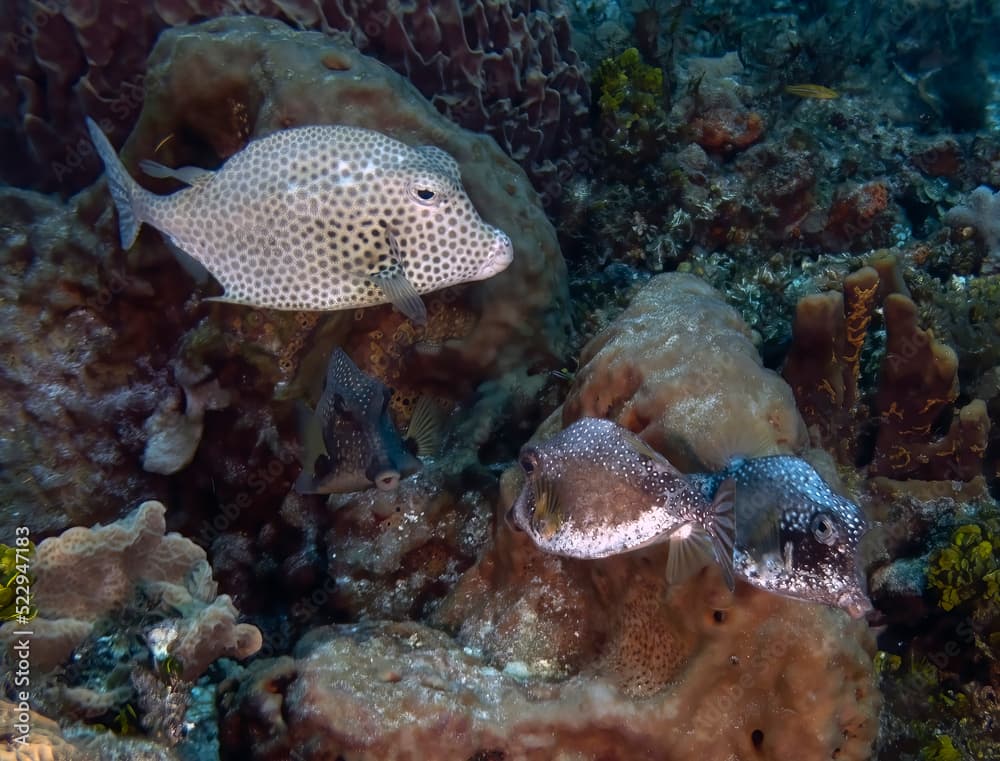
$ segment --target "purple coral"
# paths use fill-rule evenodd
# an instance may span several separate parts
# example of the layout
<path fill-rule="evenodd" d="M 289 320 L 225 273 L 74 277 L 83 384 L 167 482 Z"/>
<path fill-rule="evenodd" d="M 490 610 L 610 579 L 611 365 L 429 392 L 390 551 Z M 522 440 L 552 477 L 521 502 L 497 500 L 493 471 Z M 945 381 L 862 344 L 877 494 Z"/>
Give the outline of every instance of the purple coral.
<path fill-rule="evenodd" d="M 944 221 L 951 226 L 965 226 L 974 227 L 985 244 L 990 258 L 1000 261 L 1000 191 L 994 192 L 986 185 L 978 187 L 971 192 L 965 205 L 957 205 L 945 214 Z"/>

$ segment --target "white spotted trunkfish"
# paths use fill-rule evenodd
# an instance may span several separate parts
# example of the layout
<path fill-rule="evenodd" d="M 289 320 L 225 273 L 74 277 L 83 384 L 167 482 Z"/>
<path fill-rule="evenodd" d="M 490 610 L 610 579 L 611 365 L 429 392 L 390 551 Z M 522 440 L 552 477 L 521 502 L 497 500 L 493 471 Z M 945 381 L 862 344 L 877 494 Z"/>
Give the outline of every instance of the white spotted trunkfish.
<path fill-rule="evenodd" d="M 419 295 L 464 282 L 486 279 L 504 270 L 512 262 L 513 250 L 509 235 L 483 221 L 462 186 L 457 162 L 446 152 L 434 146 L 412 147 L 375 131 L 349 126 L 311 126 L 286 129 L 252 141 L 215 171 L 195 167 L 169 168 L 148 160 L 140 163 L 146 173 L 155 177 L 171 177 L 190 186 L 164 197 L 144 189 L 128 174 L 108 140 L 93 121 L 87 120 L 88 130 L 107 173 L 110 190 L 118 211 L 122 247 L 131 248 L 142 223 L 150 223 L 212 274 L 225 290 L 216 300 L 283 310 L 336 310 L 390 303 L 418 324 L 426 321 L 426 309 Z"/>
<path fill-rule="evenodd" d="M 389 412 L 391 389 L 361 371 L 341 348 L 336 348 L 329 361 L 322 394 L 314 413 L 302 404 L 298 410 L 300 439 L 303 449 L 303 469 L 295 485 L 297 492 L 305 494 L 325 494 L 358 491 L 374 487 L 381 491 L 395 491 L 401 480 L 417 472 L 423 465 L 416 455 L 431 456 L 439 449 L 440 417 L 428 397 L 422 397 L 415 407 L 405 439 L 399 434 Z"/>
<path fill-rule="evenodd" d="M 705 498 L 710 500 L 721 483 L 735 484 L 734 510 L 736 518 L 735 565 L 737 575 L 753 586 L 784 596 L 840 607 L 857 619 L 872 611 L 862 567 L 862 542 L 869 529 L 865 516 L 857 504 L 835 493 L 814 468 L 802 458 L 788 454 L 732 460 L 725 469 L 714 473 L 688 476 L 700 488 Z"/>
<path fill-rule="evenodd" d="M 554 554 L 580 558 L 598 558 L 618 554 L 659 542 L 669 542 L 667 580 L 679 582 L 712 561 L 717 563 L 729 588 L 733 589 L 733 541 L 734 527 L 732 489 L 726 482 L 721 483 L 710 500 L 667 460 L 632 433 L 608 419 L 582 418 L 541 444 L 523 446 L 518 460 L 525 474 L 525 486 L 506 517 L 514 528 L 527 532 L 540 549 Z"/>

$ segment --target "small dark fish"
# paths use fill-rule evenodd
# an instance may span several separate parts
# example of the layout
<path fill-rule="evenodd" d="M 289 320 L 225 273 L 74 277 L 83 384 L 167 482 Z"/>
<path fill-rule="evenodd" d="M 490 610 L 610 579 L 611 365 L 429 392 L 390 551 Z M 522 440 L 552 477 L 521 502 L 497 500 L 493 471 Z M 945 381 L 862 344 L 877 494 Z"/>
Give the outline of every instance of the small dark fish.
<path fill-rule="evenodd" d="M 406 441 L 399 434 L 391 418 L 388 407 L 392 391 L 380 382 L 361 372 L 340 347 L 331 356 L 321 397 L 315 414 L 303 407 L 299 413 L 300 435 L 304 451 L 304 468 L 294 486 L 299 493 L 329 494 L 362 490 L 374 486 L 380 490 L 391 491 L 398 487 L 400 479 L 416 473 L 423 465 L 413 454 L 430 454 L 434 448 L 437 420 L 420 401 L 415 409 Z"/>
<path fill-rule="evenodd" d="M 512 527 L 527 532 L 540 549 L 558 555 L 582 558 L 598 558 L 622 553 L 664 540 L 670 542 L 667 575 L 669 581 L 679 581 L 713 560 L 718 562 L 729 587 L 733 587 L 732 552 L 733 521 L 732 496 L 727 485 L 721 484 L 709 501 L 674 466 L 632 433 L 611 421 L 584 417 L 545 442 L 523 447 L 519 459 L 527 481 L 507 516 Z"/>
<path fill-rule="evenodd" d="M 835 99 L 840 97 L 838 92 L 822 85 L 814 84 L 792 84 L 784 87 L 784 92 L 798 97 L 814 99 L 827 100 Z"/>
<path fill-rule="evenodd" d="M 735 483 L 735 567 L 737 575 L 752 585 L 781 595 L 843 608 L 855 618 L 860 618 L 872 609 L 859 559 L 861 541 L 869 526 L 859 506 L 835 493 L 811 465 L 803 459 L 788 454 L 735 460 L 718 473 L 690 475 L 692 483 L 700 484 L 704 497 L 709 500 L 722 482 Z"/>

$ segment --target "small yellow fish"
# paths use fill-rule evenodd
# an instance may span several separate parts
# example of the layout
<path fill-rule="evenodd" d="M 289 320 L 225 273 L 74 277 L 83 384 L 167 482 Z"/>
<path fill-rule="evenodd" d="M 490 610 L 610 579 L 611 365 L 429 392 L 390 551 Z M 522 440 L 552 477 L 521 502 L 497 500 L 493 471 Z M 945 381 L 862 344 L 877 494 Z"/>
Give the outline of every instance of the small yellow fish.
<path fill-rule="evenodd" d="M 821 85 L 813 84 L 794 84 L 784 86 L 784 92 L 788 94 L 804 98 L 808 98 L 826 100 L 840 98 L 839 93 L 834 90 Z"/>

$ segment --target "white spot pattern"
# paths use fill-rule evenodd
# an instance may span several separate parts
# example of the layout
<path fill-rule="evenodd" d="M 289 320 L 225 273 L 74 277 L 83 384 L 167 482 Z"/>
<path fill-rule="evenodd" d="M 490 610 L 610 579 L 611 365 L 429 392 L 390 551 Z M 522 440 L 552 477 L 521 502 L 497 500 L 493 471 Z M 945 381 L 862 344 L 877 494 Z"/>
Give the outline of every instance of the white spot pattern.
<path fill-rule="evenodd" d="M 419 294 L 464 282 L 485 279 L 505 269 L 512 259 L 511 241 L 503 231 L 484 223 L 461 185 L 457 162 L 437 147 L 411 147 L 377 132 L 349 126 L 312 126 L 284 130 L 254 141 L 227 161 L 208 181 L 167 196 L 146 196 L 142 216 L 205 266 L 225 288 L 223 300 L 277 309 L 331 310 L 388 303 L 372 277 L 391 267 L 400 267 Z M 396 251 L 390 249 L 389 236 L 394 237 Z"/>

